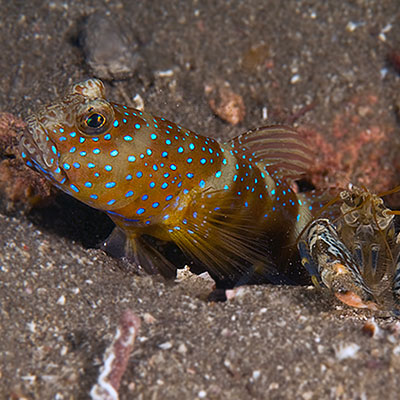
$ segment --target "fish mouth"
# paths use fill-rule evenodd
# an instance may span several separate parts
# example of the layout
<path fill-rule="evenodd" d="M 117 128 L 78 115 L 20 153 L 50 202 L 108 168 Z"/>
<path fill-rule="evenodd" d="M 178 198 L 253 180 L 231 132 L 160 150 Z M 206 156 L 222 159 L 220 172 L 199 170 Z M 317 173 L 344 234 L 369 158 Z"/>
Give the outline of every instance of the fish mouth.
<path fill-rule="evenodd" d="M 59 159 L 60 155 L 55 144 L 47 133 L 47 130 L 44 124 L 39 121 L 35 116 L 31 116 L 26 120 L 27 124 L 27 127 L 23 132 L 20 138 L 20 142 L 19 147 L 22 158 L 29 167 L 33 167 L 45 174 L 46 177 L 51 180 L 60 183 L 64 183 L 67 178 L 65 172 L 59 167 Z"/>

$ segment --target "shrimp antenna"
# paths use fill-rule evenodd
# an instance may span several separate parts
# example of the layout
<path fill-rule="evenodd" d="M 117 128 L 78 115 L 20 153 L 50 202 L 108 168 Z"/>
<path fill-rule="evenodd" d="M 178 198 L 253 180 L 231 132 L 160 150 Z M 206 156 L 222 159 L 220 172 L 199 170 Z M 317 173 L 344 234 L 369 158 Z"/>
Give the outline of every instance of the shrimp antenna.
<path fill-rule="evenodd" d="M 400 185 L 397 186 L 392 189 L 384 192 L 382 192 L 377 194 L 378 197 L 382 197 L 399 192 L 400 190 Z M 386 213 L 392 215 L 400 215 L 400 210 L 388 210 L 390 209 L 386 210 Z"/>
<path fill-rule="evenodd" d="M 390 194 L 396 193 L 400 191 L 400 185 L 399 185 L 385 192 L 378 193 L 377 196 L 380 197 L 388 196 Z M 390 209 L 386 210 L 386 214 L 395 215 L 400 215 L 400 210 L 388 210 Z"/>
<path fill-rule="evenodd" d="M 400 185 L 399 185 L 395 187 L 394 188 L 387 191 L 378 193 L 377 196 L 379 197 L 383 197 L 391 194 L 396 193 L 400 191 Z"/>

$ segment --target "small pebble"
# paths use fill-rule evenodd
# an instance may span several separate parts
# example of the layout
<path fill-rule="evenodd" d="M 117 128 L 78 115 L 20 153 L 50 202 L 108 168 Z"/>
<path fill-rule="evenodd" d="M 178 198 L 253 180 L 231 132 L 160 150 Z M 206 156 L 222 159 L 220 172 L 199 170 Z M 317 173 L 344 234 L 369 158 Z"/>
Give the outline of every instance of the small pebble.
<path fill-rule="evenodd" d="M 275 390 L 279 389 L 279 383 L 275 382 L 273 382 L 269 385 L 268 389 L 271 390 Z"/>
<path fill-rule="evenodd" d="M 65 305 L 66 301 L 66 299 L 64 295 L 61 295 L 57 301 L 57 304 L 61 305 Z"/>
<path fill-rule="evenodd" d="M 164 350 L 168 350 L 172 348 L 172 346 L 173 346 L 171 342 L 167 342 L 163 343 L 157 346 L 161 349 Z"/>
<path fill-rule="evenodd" d="M 259 379 L 259 378 L 261 374 L 262 373 L 258 370 L 254 370 L 252 376 L 253 379 L 255 380 Z"/>
<path fill-rule="evenodd" d="M 379 327 L 373 318 L 367 321 L 362 328 L 363 333 L 364 333 L 373 338 L 377 338 L 383 335 Z"/>
<path fill-rule="evenodd" d="M 178 348 L 178 352 L 182 354 L 186 354 L 187 352 L 187 348 L 185 344 L 183 343 L 181 343 Z"/>
<path fill-rule="evenodd" d="M 146 324 L 152 324 L 156 322 L 156 318 L 149 313 L 145 313 L 143 316 L 143 319 Z"/>
<path fill-rule="evenodd" d="M 400 354 L 400 345 L 399 345 L 393 348 L 393 354 L 397 356 L 399 356 Z"/>
<path fill-rule="evenodd" d="M 144 101 L 142 97 L 138 94 L 136 94 L 133 98 L 133 104 L 134 108 L 135 108 L 141 111 L 144 111 Z"/>
<path fill-rule="evenodd" d="M 227 83 L 223 85 L 207 85 L 205 88 L 205 93 L 209 100 L 208 100 L 210 107 L 215 114 L 223 120 L 233 125 L 237 125 L 238 123 L 242 122 L 246 114 L 244 102 L 242 96 L 232 91 Z"/>
<path fill-rule="evenodd" d="M 296 74 L 292 76 L 290 82 L 291 84 L 295 84 L 299 82 L 300 80 L 300 75 L 298 74 Z"/>
<path fill-rule="evenodd" d="M 238 287 L 233 289 L 227 289 L 225 292 L 225 293 L 227 300 L 231 300 L 235 298 L 243 296 L 247 291 L 243 286 Z"/>
<path fill-rule="evenodd" d="M 311 400 L 313 397 L 313 392 L 309 391 L 306 391 L 308 392 L 305 392 L 302 394 L 302 398 L 305 400 Z"/>
<path fill-rule="evenodd" d="M 155 76 L 162 77 L 160 78 L 167 77 L 172 77 L 174 75 L 174 71 L 173 69 L 169 69 L 167 70 L 159 71 L 155 72 Z"/>

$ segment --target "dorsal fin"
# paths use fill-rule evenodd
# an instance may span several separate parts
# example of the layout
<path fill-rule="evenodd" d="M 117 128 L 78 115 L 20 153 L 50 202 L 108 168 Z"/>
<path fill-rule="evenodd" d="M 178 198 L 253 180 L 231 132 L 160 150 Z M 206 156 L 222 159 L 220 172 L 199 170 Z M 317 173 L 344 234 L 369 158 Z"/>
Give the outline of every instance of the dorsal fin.
<path fill-rule="evenodd" d="M 284 177 L 294 179 L 298 179 L 310 169 L 314 158 L 314 153 L 310 150 L 311 146 L 308 144 L 303 136 L 293 128 L 286 126 L 275 125 L 258 128 L 247 132 L 231 140 L 228 144 L 240 153 L 265 167 L 274 171 L 278 177 Z"/>

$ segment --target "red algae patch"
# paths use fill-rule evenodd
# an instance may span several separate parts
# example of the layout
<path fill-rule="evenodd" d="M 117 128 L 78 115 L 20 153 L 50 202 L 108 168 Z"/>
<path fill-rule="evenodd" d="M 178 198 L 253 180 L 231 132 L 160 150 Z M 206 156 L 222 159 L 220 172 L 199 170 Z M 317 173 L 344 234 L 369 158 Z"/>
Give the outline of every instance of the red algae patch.
<path fill-rule="evenodd" d="M 317 189 L 344 188 L 350 183 L 358 185 L 364 185 L 371 191 L 378 192 L 389 189 L 396 185 L 396 179 L 395 168 L 389 168 L 389 161 L 390 143 L 394 138 L 394 128 L 387 126 L 381 126 L 374 114 L 374 107 L 378 107 L 379 98 L 371 94 L 365 93 L 353 97 L 342 111 L 334 116 L 329 132 L 325 134 L 317 129 L 303 126 L 299 130 L 314 144 L 313 148 L 318 149 L 315 156 L 315 162 L 310 173 L 310 180 Z"/>

